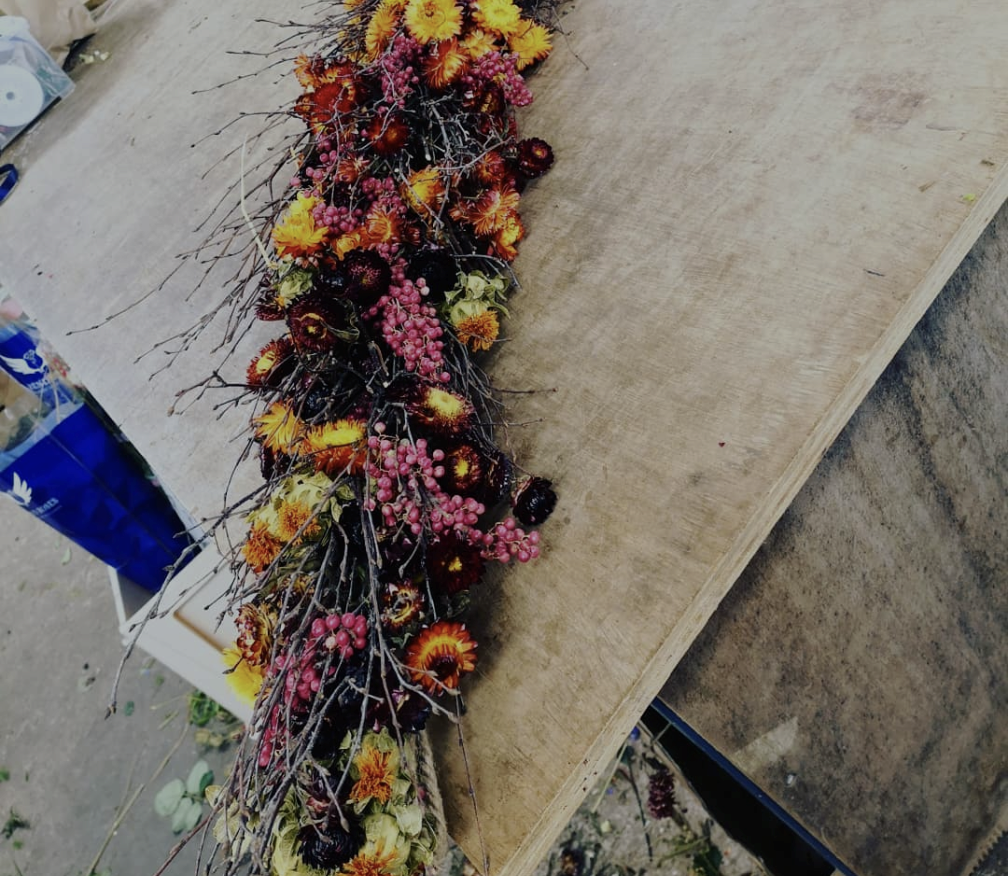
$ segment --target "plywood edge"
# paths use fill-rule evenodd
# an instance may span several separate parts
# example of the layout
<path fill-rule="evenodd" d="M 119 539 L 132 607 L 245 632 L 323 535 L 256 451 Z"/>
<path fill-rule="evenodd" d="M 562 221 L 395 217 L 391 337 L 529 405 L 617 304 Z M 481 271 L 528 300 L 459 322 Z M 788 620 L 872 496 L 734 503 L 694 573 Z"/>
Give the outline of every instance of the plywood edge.
<path fill-rule="evenodd" d="M 1008 199 L 1008 166 L 1003 166 L 882 334 L 854 374 L 810 432 L 808 437 L 759 505 L 755 514 L 708 576 L 671 635 L 657 651 L 573 771 L 554 796 L 521 845 L 500 868 L 490 867 L 497 876 L 525 876 L 533 871 L 576 810 L 598 772 L 615 756 L 623 739 L 651 701 L 659 694 L 662 686 L 826 452 L 1004 202 Z"/>

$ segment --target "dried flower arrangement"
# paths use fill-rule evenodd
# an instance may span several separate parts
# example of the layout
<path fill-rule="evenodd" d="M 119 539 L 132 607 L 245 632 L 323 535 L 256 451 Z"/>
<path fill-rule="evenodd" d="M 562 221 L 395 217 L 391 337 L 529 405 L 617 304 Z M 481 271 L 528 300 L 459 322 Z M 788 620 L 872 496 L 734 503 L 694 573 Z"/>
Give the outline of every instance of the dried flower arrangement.
<path fill-rule="evenodd" d="M 509 265 L 525 232 L 518 209 L 524 187 L 551 167 L 553 152 L 540 138 L 519 139 L 514 111 L 533 100 L 523 75 L 550 53 L 557 2 L 510 0 L 348 0 L 316 28 L 318 52 L 298 57 L 295 70 L 302 92 L 292 110 L 305 126 L 288 195 L 272 203 L 263 236 L 255 242 L 251 306 L 257 319 L 285 324 L 283 334 L 265 346 L 247 367 L 246 384 L 260 399 L 252 425 L 265 483 L 248 515 L 229 601 L 239 634 L 224 656 L 229 681 L 255 707 L 228 783 L 207 791 L 216 812 L 211 825 L 222 870 L 289 876 L 407 876 L 432 871 L 444 827 L 423 727 L 432 714 L 460 720 L 460 680 L 477 665 L 477 644 L 464 623 L 466 608 L 489 563 L 529 562 L 540 554 L 538 526 L 557 501 L 548 480 L 526 476 L 495 442 L 493 427 L 504 419 L 501 403 L 475 359 L 494 346 L 515 280 Z"/>

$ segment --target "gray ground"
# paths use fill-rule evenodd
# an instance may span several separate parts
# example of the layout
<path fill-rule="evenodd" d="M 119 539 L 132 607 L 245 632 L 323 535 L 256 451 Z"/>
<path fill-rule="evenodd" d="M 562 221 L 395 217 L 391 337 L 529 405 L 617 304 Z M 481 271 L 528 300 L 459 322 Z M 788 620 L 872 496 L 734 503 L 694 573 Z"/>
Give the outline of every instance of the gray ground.
<path fill-rule="evenodd" d="M 186 720 L 190 685 L 162 666 L 137 653 L 126 666 L 121 685 L 118 714 L 106 720 L 104 715 L 121 650 L 106 567 L 6 499 L 0 499 L 0 525 L 3 567 L 0 589 L 0 656 L 5 670 L 0 675 L 0 827 L 0 876 L 148 876 L 159 871 L 176 842 L 169 823 L 153 811 L 153 795 L 171 778 L 185 779 L 195 762 L 204 757 L 220 777 L 226 772 L 230 755 L 200 746 Z M 696 850 L 703 847 L 704 812 L 680 781 L 676 791 L 687 823 L 699 842 L 685 843 L 683 829 L 672 819 L 641 818 L 648 787 L 644 755 L 661 758 L 643 739 L 630 745 L 611 780 L 595 789 L 535 876 L 551 876 L 564 872 L 560 853 L 567 844 L 586 852 L 582 876 L 677 875 L 689 873 Z M 726 876 L 761 873 L 758 865 L 714 827 L 711 839 L 724 855 L 721 871 Z M 196 847 L 190 846 L 164 872 L 173 876 L 195 873 Z M 457 853 L 446 870 L 453 876 L 471 871 Z"/>
<path fill-rule="evenodd" d="M 189 685 L 170 672 L 138 655 L 128 663 L 122 680 L 119 714 L 105 721 L 105 709 L 122 650 L 106 567 L 6 499 L 0 499 L 0 524 L 3 564 L 0 592 L 0 657 L 6 670 L 0 673 L 0 780 L 0 822 L 10 825 L 13 812 L 30 824 L 6 838 L 0 832 L 0 876 L 76 876 L 87 873 L 109 834 L 111 839 L 97 869 L 119 876 L 154 874 L 176 843 L 169 824 L 152 811 L 152 794 L 172 777 L 184 778 L 202 754 L 185 720 Z M 194 872 L 194 849 L 165 872 L 184 875 Z M 146 786 L 116 831 L 114 821 L 142 785 Z M 212 752 L 205 756 L 218 771 L 226 769 L 226 757 Z M 184 740 L 158 778 L 153 775 L 184 733 Z"/>

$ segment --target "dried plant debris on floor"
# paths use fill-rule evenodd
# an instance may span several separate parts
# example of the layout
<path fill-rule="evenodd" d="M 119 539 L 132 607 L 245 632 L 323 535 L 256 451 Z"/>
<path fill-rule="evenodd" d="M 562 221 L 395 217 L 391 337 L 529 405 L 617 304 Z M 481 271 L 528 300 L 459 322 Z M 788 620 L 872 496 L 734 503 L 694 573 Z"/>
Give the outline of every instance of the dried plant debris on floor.
<path fill-rule="evenodd" d="M 676 766 L 645 732 L 636 729 L 560 836 L 533 876 L 768 876 L 764 866 L 715 823 Z M 443 870 L 449 876 L 474 876 L 479 872 L 454 845 Z"/>

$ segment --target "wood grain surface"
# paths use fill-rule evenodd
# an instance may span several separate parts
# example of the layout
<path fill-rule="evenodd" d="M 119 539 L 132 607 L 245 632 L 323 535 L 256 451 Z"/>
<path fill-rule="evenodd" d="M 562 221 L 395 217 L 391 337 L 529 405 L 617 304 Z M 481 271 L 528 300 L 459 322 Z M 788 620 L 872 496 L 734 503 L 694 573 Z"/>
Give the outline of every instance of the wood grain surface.
<path fill-rule="evenodd" d="M 1008 412 L 1008 206 L 996 217 L 842 432 L 663 688 L 662 698 L 861 876 L 968 875 L 970 863 L 1008 823 L 1005 760 L 1008 748 Z"/>
<path fill-rule="evenodd" d="M 482 655 L 463 726 L 483 832 L 478 838 L 462 759 L 450 727 L 442 739 L 443 776 L 453 833 L 475 860 L 485 844 L 495 874 L 528 873 L 820 458 L 1008 193 L 1008 8 L 1001 2 L 799 2 L 730 0 L 713 5 L 652 0 L 632 5 L 583 0 L 563 20 L 567 34 L 534 82 L 538 99 L 525 118 L 525 130 L 554 144 L 558 164 L 524 199 L 528 235 L 517 268 L 525 286 L 491 367 L 501 387 L 542 392 L 514 399 L 508 441 L 528 467 L 556 480 L 562 504 L 544 530 L 545 558 L 485 584 L 474 623 Z M 278 16 L 275 4 L 226 0 L 214 5 L 131 0 L 105 30 L 114 50 L 106 67 L 86 69 L 76 93 L 13 151 L 25 177 L 0 214 L 0 282 L 20 297 L 177 494 L 199 514 L 218 510 L 248 410 L 216 412 L 207 403 L 169 420 L 175 390 L 204 375 L 218 355 L 208 337 L 169 372 L 148 380 L 161 354 L 133 361 L 156 340 L 194 322 L 217 297 L 214 286 L 187 298 L 199 269 L 181 270 L 168 287 L 99 331 L 62 338 L 153 288 L 200 237 L 192 230 L 240 172 L 237 156 L 212 167 L 215 157 L 240 146 L 246 129 L 236 125 L 194 151 L 189 145 L 241 111 L 276 107 L 293 85 L 278 72 L 194 97 L 192 92 L 255 69 L 260 59 L 224 53 L 273 43 L 276 33 L 252 19 Z M 256 479 L 249 464 L 233 490 Z M 245 337 L 246 351 L 264 336 Z"/>

